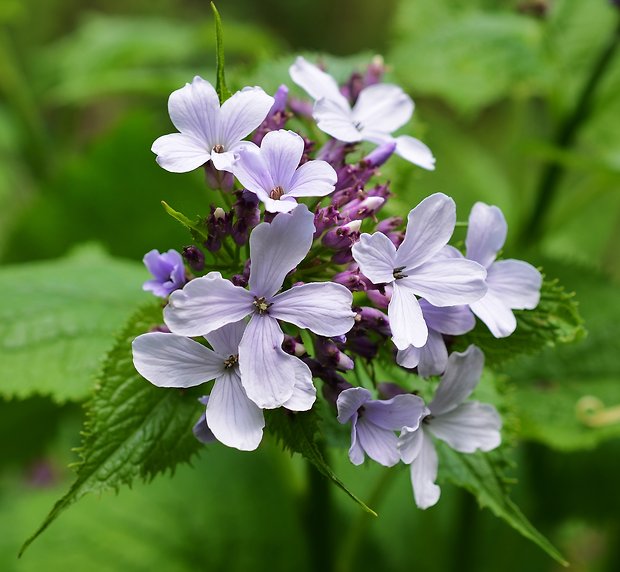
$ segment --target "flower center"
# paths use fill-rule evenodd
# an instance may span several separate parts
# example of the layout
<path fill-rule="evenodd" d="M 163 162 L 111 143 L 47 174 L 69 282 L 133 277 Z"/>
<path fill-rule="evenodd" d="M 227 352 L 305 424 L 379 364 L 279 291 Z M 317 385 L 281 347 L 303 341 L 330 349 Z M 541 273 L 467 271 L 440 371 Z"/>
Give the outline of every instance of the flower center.
<path fill-rule="evenodd" d="M 405 265 L 400 267 L 394 268 L 393 272 L 393 276 L 395 280 L 401 279 L 407 277 L 408 275 L 403 273 L 404 268 L 405 270 Z"/>
<path fill-rule="evenodd" d="M 273 304 L 266 301 L 265 297 L 254 297 L 254 301 L 253 304 L 260 316 L 268 313 L 268 310 Z"/>
<path fill-rule="evenodd" d="M 229 369 L 235 366 L 238 362 L 238 355 L 233 355 L 231 354 L 228 358 L 224 360 L 224 367 L 225 369 Z"/>
<path fill-rule="evenodd" d="M 358 131 L 362 131 L 363 129 L 363 124 L 360 122 L 358 121 L 356 121 L 354 122 L 354 126 Z"/>
<path fill-rule="evenodd" d="M 213 152 L 220 153 L 224 152 L 224 146 L 220 144 L 216 144 L 213 148 Z"/>
<path fill-rule="evenodd" d="M 282 187 L 278 185 L 272 189 L 269 195 L 271 199 L 275 200 L 279 200 L 281 198 L 285 191 Z"/>
<path fill-rule="evenodd" d="M 429 414 L 422 419 L 422 423 L 424 424 L 428 424 L 432 421 L 433 417 L 433 415 L 431 414 Z"/>

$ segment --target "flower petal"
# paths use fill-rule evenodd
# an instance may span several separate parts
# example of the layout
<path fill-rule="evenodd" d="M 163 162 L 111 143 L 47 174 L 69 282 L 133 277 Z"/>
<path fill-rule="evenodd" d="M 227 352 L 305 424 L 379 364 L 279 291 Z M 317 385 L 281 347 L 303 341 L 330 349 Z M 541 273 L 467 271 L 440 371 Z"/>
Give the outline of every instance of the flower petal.
<path fill-rule="evenodd" d="M 354 120 L 362 124 L 362 133 L 364 128 L 387 133 L 391 133 L 399 128 L 409 121 L 412 115 L 414 107 L 412 99 L 398 86 L 391 84 L 378 83 L 362 89 L 352 110 Z"/>
<path fill-rule="evenodd" d="M 206 444 L 217 441 L 217 439 L 208 426 L 206 419 L 206 409 L 200 417 L 193 427 L 192 431 L 196 439 L 202 443 Z M 205 397 L 200 400 L 205 402 L 205 406 L 208 402 L 208 396 Z"/>
<path fill-rule="evenodd" d="M 428 146 L 418 139 L 405 135 L 395 138 L 396 144 L 395 153 L 404 159 L 427 170 L 434 170 L 436 160 L 432 152 Z"/>
<path fill-rule="evenodd" d="M 220 113 L 220 105 L 218 95 L 211 84 L 199 76 L 195 76 L 191 84 L 187 83 L 184 87 L 175 91 L 170 95 L 168 103 L 168 111 L 173 124 L 182 133 L 193 136 L 204 143 L 208 149 L 217 143 L 219 117 Z"/>
<path fill-rule="evenodd" d="M 324 196 L 333 193 L 337 179 L 337 174 L 331 165 L 325 161 L 319 160 L 311 160 L 300 166 L 295 172 L 290 182 L 290 186 L 287 195 L 296 197 L 317 196 Z"/>
<path fill-rule="evenodd" d="M 445 342 L 442 335 L 429 327 L 429 332 L 427 342 L 420 350 L 420 359 L 418 365 L 418 374 L 423 377 L 428 377 L 441 374 L 445 371 L 448 361 L 448 353 Z"/>
<path fill-rule="evenodd" d="M 251 291 L 257 296 L 271 297 L 280 289 L 286 275 L 302 261 L 310 249 L 313 239 L 314 229 L 314 216 L 305 205 L 299 205 L 290 213 L 279 213 L 271 223 L 262 222 L 252 232 L 250 236 L 250 255 L 251 263 L 249 283 Z"/>
<path fill-rule="evenodd" d="M 484 354 L 478 347 L 470 345 L 464 353 L 454 352 L 449 356 L 446 370 L 436 390 L 434 398 L 428 406 L 433 416 L 439 416 L 453 410 L 468 398 L 479 382 L 484 363 Z"/>
<path fill-rule="evenodd" d="M 399 349 L 397 352 L 396 361 L 400 366 L 411 369 L 415 368 L 418 364 L 420 359 L 421 352 L 421 348 L 418 348 L 410 344 L 408 347 L 402 350 Z"/>
<path fill-rule="evenodd" d="M 192 387 L 213 379 L 221 374 L 224 368 L 222 358 L 212 351 L 199 343 L 186 337 L 170 333 L 154 332 L 138 336 L 132 343 L 134 365 L 139 374 L 158 387 L 174 387 L 183 388 Z"/>
<path fill-rule="evenodd" d="M 220 114 L 219 139 L 217 143 L 222 144 L 227 151 L 231 146 L 243 139 L 258 127 L 266 117 L 274 102 L 274 98 L 265 93 L 261 87 L 246 87 L 234 94 L 222 104 Z"/>
<path fill-rule="evenodd" d="M 235 153 L 231 150 L 232 151 L 219 152 L 211 151 L 211 158 L 213 165 L 217 170 L 222 171 L 232 172 L 232 170 L 235 158 Z"/>
<path fill-rule="evenodd" d="M 374 460 L 384 466 L 395 466 L 400 460 L 400 455 L 397 446 L 398 440 L 393 431 L 384 429 L 376 425 L 361 415 L 357 422 L 357 438 L 361 446 L 367 455 Z"/>
<path fill-rule="evenodd" d="M 232 168 L 233 174 L 246 189 L 260 196 L 264 195 L 268 196 L 271 190 L 275 188 L 275 184 L 264 156 L 260 149 L 255 146 L 245 146 L 236 153 Z"/>
<path fill-rule="evenodd" d="M 463 453 L 472 453 L 477 450 L 489 451 L 499 446 L 501 442 L 501 431 L 502 422 L 497 410 L 492 405 L 475 402 L 468 402 L 460 405 L 456 408 L 446 413 L 432 418 L 428 424 L 428 430 L 436 437 L 444 441 L 454 449 Z"/>
<path fill-rule="evenodd" d="M 422 298 L 419 302 L 426 322 L 429 328 L 437 331 L 443 334 L 454 335 L 461 335 L 470 331 L 475 327 L 475 318 L 471 311 L 467 305 L 440 307 L 434 306 Z"/>
<path fill-rule="evenodd" d="M 423 401 L 420 397 L 412 394 L 400 394 L 388 400 L 373 400 L 366 403 L 364 407 L 363 418 L 384 429 L 392 431 L 400 431 L 405 427 L 412 429 L 416 429 L 419 425 L 423 415 L 428 413 Z"/>
<path fill-rule="evenodd" d="M 428 330 L 421 311 L 419 303 L 413 291 L 402 283 L 404 279 L 395 281 L 393 285 L 393 293 L 388 308 L 388 315 L 391 331 L 392 329 L 392 339 L 394 343 L 399 350 L 405 350 L 411 345 L 418 347 L 422 347 L 426 343 L 428 335 Z"/>
<path fill-rule="evenodd" d="M 483 298 L 471 304 L 470 307 L 472 311 L 489 329 L 495 338 L 501 338 L 509 336 L 516 330 L 517 322 L 512 310 L 490 289 Z"/>
<path fill-rule="evenodd" d="M 397 266 L 403 266 L 407 269 L 414 268 L 429 260 L 445 246 L 452 235 L 456 222 L 456 208 L 454 200 L 442 193 L 435 193 L 425 199 L 410 211 L 404 240 L 397 251 L 396 262 Z"/>
<path fill-rule="evenodd" d="M 348 454 L 351 463 L 357 466 L 362 464 L 365 458 L 365 454 L 363 449 L 357 437 L 357 425 L 358 415 L 355 411 L 351 420 L 351 445 L 349 449 Z"/>
<path fill-rule="evenodd" d="M 254 314 L 247 326 L 239 348 L 239 365 L 243 386 L 249 398 L 262 409 L 273 409 L 281 406 L 289 400 L 293 394 L 294 390 L 296 375 L 295 367 L 287 354 L 281 348 L 284 336 L 277 321 L 269 316 Z"/>
<path fill-rule="evenodd" d="M 302 361 L 296 357 L 290 355 L 290 360 L 294 367 L 295 375 L 295 381 L 293 393 L 290 399 L 283 404 L 284 407 L 292 411 L 306 411 L 310 409 L 316 400 L 316 389 L 312 381 L 312 374 L 308 366 Z"/>
<path fill-rule="evenodd" d="M 371 235 L 366 233 L 361 234 L 359 241 L 354 244 L 352 248 L 352 253 L 353 257 L 358 264 L 362 273 L 374 284 L 389 283 L 394 282 L 394 270 L 396 266 L 396 248 L 390 239 L 384 234 L 380 232 L 376 232 Z"/>
<path fill-rule="evenodd" d="M 234 285 L 230 281 L 223 279 L 219 272 L 211 272 L 205 276 L 193 279 L 181 290 L 177 290 L 171 294 L 168 304 L 164 310 L 164 321 L 171 331 L 178 334 L 189 336 L 205 335 L 229 323 L 237 322 L 248 315 L 254 310 L 253 303 L 253 296 L 246 290 Z"/>
<path fill-rule="evenodd" d="M 348 104 L 343 104 L 331 99 L 321 98 L 314 104 L 313 116 L 317 122 L 317 126 L 324 132 L 341 141 L 346 142 L 356 142 L 362 140 L 362 134 L 356 127 Z"/>
<path fill-rule="evenodd" d="M 294 64 L 290 66 L 289 71 L 290 75 L 294 82 L 307 92 L 313 99 L 317 100 L 322 98 L 326 98 L 346 102 L 346 98 L 341 94 L 336 80 L 330 75 L 323 71 L 317 66 L 307 61 L 304 57 L 298 56 Z"/>
<path fill-rule="evenodd" d="M 486 279 L 486 270 L 479 264 L 470 260 L 440 257 L 428 262 L 411 270 L 404 270 L 408 277 L 401 279 L 402 283 L 432 304 L 439 307 L 469 304 L 481 299 L 487 291 Z"/>
<path fill-rule="evenodd" d="M 223 373 L 216 381 L 210 395 L 206 410 L 206 420 L 209 427 L 217 439 L 224 445 L 247 451 L 255 450 L 260 443 L 265 425 L 264 417 L 261 409 L 247 397 L 237 370 L 232 368 Z"/>
<path fill-rule="evenodd" d="M 240 320 L 240 321 L 229 323 L 216 330 L 210 332 L 204 336 L 215 351 L 222 356 L 227 357 L 231 355 L 237 355 L 239 350 L 239 345 L 246 327 L 246 320 Z"/>
<path fill-rule="evenodd" d="M 512 309 L 533 309 L 538 305 L 540 298 L 540 290 L 542 283 L 541 273 L 532 265 L 523 261 L 511 259 L 496 261 L 487 270 L 487 283 L 491 292 L 503 301 L 502 302 Z"/>
<path fill-rule="evenodd" d="M 404 463 L 409 464 L 419 455 L 422 446 L 423 436 L 423 431 L 422 427 L 418 425 L 415 429 L 408 427 L 403 427 L 399 436 L 397 445 L 401 458 Z"/>
<path fill-rule="evenodd" d="M 507 231 L 507 225 L 503 213 L 498 207 L 487 205 L 481 202 L 476 202 L 470 213 L 466 242 L 466 257 L 487 267 L 494 261 L 498 251 L 502 248 L 505 242 Z"/>
<path fill-rule="evenodd" d="M 353 297 L 350 291 L 343 285 L 329 282 L 323 283 L 312 283 L 296 286 L 279 294 L 273 298 L 273 304 L 269 311 L 272 317 L 312 331 L 317 334 L 328 337 L 343 335 L 353 327 L 355 314 L 352 310 Z"/>
<path fill-rule="evenodd" d="M 265 135 L 261 143 L 260 150 L 270 173 L 274 186 L 280 186 L 285 192 L 289 192 L 291 180 L 298 166 L 304 151 L 304 140 L 296 132 L 285 130 L 270 131 Z"/>
<path fill-rule="evenodd" d="M 338 396 L 336 404 L 338 413 L 337 418 L 340 423 L 343 424 L 349 421 L 353 416 L 357 414 L 358 409 L 371 399 L 371 393 L 367 389 L 359 387 L 354 387 L 342 391 Z"/>
<path fill-rule="evenodd" d="M 175 133 L 162 136 L 155 140 L 151 148 L 152 152 L 157 155 L 156 161 L 161 167 L 170 172 L 179 173 L 189 172 L 199 167 L 205 163 L 210 159 L 210 154 L 205 144 L 191 136 L 179 133 Z"/>
<path fill-rule="evenodd" d="M 441 490 L 435 483 L 437 477 L 438 465 L 438 460 L 435 447 L 430 436 L 421 430 L 420 440 L 421 439 L 420 451 L 416 458 L 412 461 L 410 471 L 412 485 L 416 504 L 418 508 L 425 509 L 435 505 L 439 499 Z"/>

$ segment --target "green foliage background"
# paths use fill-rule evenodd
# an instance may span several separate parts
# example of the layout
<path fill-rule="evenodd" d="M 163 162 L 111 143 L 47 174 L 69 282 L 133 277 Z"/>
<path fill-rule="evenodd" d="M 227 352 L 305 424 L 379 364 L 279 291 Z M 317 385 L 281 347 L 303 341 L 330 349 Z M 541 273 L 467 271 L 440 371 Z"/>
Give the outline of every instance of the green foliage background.
<path fill-rule="evenodd" d="M 318 483 L 299 457 L 286 455 L 273 435 L 258 452 L 246 454 L 215 446 L 205 449 L 171 478 L 147 464 L 178 437 L 165 433 L 147 436 L 159 444 L 145 451 L 147 485 L 128 472 L 133 488 L 81 499 L 17 561 L 18 549 L 75 479 L 67 464 L 76 462 L 86 400 L 92 409 L 104 388 L 94 392 L 101 360 L 136 307 L 149 299 L 140 290 L 145 273 L 139 261 L 146 250 L 180 248 L 188 241 L 184 229 L 161 211 L 161 199 L 190 216 L 204 211 L 210 200 L 200 173 L 175 175 L 158 168 L 149 149 L 154 138 L 171 130 L 166 111 L 167 94 L 196 74 L 215 79 L 215 40 L 209 4 L 195 0 L 106 0 L 85 4 L 76 0 L 5 0 L 0 3 L 0 447 L 0 571 L 54 570 L 325 570 L 321 554 L 333 553 L 335 570 L 556 571 L 561 566 L 478 506 L 469 494 L 443 481 L 440 505 L 423 513 L 414 507 L 407 471 L 351 467 L 335 433 L 326 452 L 338 477 L 381 516 L 371 518 L 337 488 L 324 486 L 334 505 L 309 506 L 306 493 Z M 437 170 L 429 174 L 394 159 L 384 171 L 397 193 L 389 208 L 400 215 L 429 193 L 441 191 L 455 197 L 461 221 L 477 199 L 502 207 L 511 227 L 504 255 L 528 258 L 575 295 L 589 335 L 576 343 L 506 360 L 498 354 L 499 383 L 513 443 L 497 462 L 518 482 L 510 487 L 515 501 L 579 572 L 620 570 L 618 483 L 620 471 L 620 356 L 618 349 L 620 314 L 620 56 L 611 61 L 570 146 L 556 145 L 558 127 L 574 108 L 594 65 L 617 28 L 620 11 L 605 1 L 549 0 L 543 17 L 524 9 L 528 1 L 392 0 L 388 2 L 238 0 L 219 3 L 225 29 L 228 86 L 259 84 L 269 91 L 288 80 L 287 69 L 296 53 L 333 53 L 339 59 L 324 58 L 340 79 L 380 51 L 391 68 L 389 79 L 403 85 L 417 101 L 411 132 L 425 140 L 437 156 Z M 552 161 L 563 169 L 556 196 L 533 241 L 525 231 L 535 203 L 541 174 Z M 144 417 L 156 418 L 179 405 L 169 396 L 161 406 L 147 385 L 140 397 Z M 115 428 L 114 419 L 90 416 L 91 427 L 104 432 Z M 95 474 L 85 486 L 94 492 L 116 487 Z M 182 441 L 183 455 L 191 457 L 196 443 Z M 183 424 L 190 427 L 194 412 L 182 409 Z"/>

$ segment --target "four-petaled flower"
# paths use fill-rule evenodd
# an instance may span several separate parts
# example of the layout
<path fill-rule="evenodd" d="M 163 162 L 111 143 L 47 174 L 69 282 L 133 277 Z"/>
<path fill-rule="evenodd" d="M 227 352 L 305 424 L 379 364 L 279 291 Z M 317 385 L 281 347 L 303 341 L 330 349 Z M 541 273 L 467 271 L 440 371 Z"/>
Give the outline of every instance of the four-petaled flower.
<path fill-rule="evenodd" d="M 487 273 L 482 266 L 472 261 L 438 255 L 452 235 L 456 222 L 456 209 L 454 201 L 442 193 L 436 193 L 426 198 L 409 213 L 405 237 L 398 249 L 384 233 L 362 234 L 359 241 L 352 247 L 353 256 L 363 274 L 374 284 L 393 284 L 393 292 L 388 308 L 388 313 L 393 341 L 399 350 L 406 350 L 409 346 L 422 347 L 427 343 L 428 329 L 416 295 L 423 297 L 434 306 L 441 307 L 468 304 L 480 299 L 486 292 L 487 288 L 484 279 Z"/>
<path fill-rule="evenodd" d="M 218 95 L 211 84 L 197 75 L 191 83 L 173 92 L 170 96 L 168 103 L 169 114 L 172 122 L 179 132 L 159 137 L 152 145 L 152 150 L 157 156 L 157 163 L 168 171 L 180 173 L 193 170 L 211 160 L 216 169 L 230 171 L 235 152 L 245 144 L 242 140 L 258 127 L 266 117 L 274 102 L 273 97 L 269 96 L 259 87 L 247 87 L 235 93 L 220 106 Z"/>
<path fill-rule="evenodd" d="M 161 254 L 157 249 L 153 249 L 143 256 L 143 262 L 149 272 L 153 275 L 153 279 L 146 281 L 143 285 L 144 291 L 150 291 L 155 295 L 162 298 L 167 298 L 173 291 L 183 287 L 186 281 L 184 262 L 180 253 L 175 250 L 171 249 Z"/>
<path fill-rule="evenodd" d="M 374 84 L 362 89 L 353 107 L 341 93 L 334 78 L 299 56 L 289 70 L 292 79 L 315 100 L 313 115 L 317 122 L 318 127 L 326 133 L 343 142 L 353 142 L 366 141 L 377 144 L 382 144 L 393 141 L 396 145 L 395 153 L 414 164 L 429 170 L 434 170 L 435 159 L 429 148 L 419 140 L 407 135 L 393 137 L 392 133 L 408 122 L 413 114 L 414 104 L 412 100 L 400 87 L 390 84 Z"/>
<path fill-rule="evenodd" d="M 310 250 L 314 232 L 314 215 L 302 204 L 290 213 L 278 213 L 272 223 L 259 223 L 250 236 L 250 266 L 249 290 L 234 285 L 216 272 L 193 280 L 172 295 L 164 313 L 165 322 L 172 332 L 187 336 L 204 335 L 226 324 L 251 316 L 239 346 L 239 364 L 243 386 L 249 398 L 262 408 L 269 409 L 286 405 L 293 395 L 296 379 L 314 392 L 310 370 L 302 361 L 282 351 L 283 334 L 278 319 L 308 329 L 319 335 L 329 337 L 345 334 L 353 327 L 355 314 L 352 310 L 352 293 L 342 285 L 328 282 L 304 284 L 279 293 L 286 275 L 298 265 Z"/>
<path fill-rule="evenodd" d="M 457 451 L 464 453 L 472 453 L 478 450 L 489 451 L 499 446 L 501 442 L 501 419 L 494 406 L 474 401 L 464 403 L 478 384 L 484 364 L 484 356 L 481 350 L 475 346 L 470 346 L 464 353 L 455 352 L 450 355 L 446 370 L 437 388 L 433 399 L 428 405 L 428 412 L 417 426 L 403 428 L 398 444 L 402 460 L 410 465 L 411 479 L 415 501 L 418 507 L 424 509 L 436 504 L 440 495 L 440 488 L 435 484 L 438 466 L 437 452 L 431 436 L 441 440 Z"/>
<path fill-rule="evenodd" d="M 246 189 L 256 194 L 269 212 L 289 212 L 297 206 L 296 197 L 320 197 L 333 193 L 337 179 L 336 171 L 327 162 L 320 160 L 311 160 L 299 166 L 304 150 L 303 138 L 291 131 L 279 130 L 266 133 L 259 148 L 253 145 L 247 146 L 240 150 L 232 167 L 233 174 Z"/>
<path fill-rule="evenodd" d="M 370 391 L 359 386 L 342 391 L 337 398 L 338 421 L 343 424 L 351 421 L 351 446 L 349 450 L 349 457 L 352 463 L 356 465 L 362 464 L 366 454 L 377 462 L 385 466 L 392 466 L 398 463 L 401 458 L 397 447 L 398 441 L 395 431 L 401 431 L 405 427 L 418 427 L 422 417 L 428 413 L 421 398 L 412 394 L 406 394 L 398 395 L 388 400 L 373 400 Z"/>

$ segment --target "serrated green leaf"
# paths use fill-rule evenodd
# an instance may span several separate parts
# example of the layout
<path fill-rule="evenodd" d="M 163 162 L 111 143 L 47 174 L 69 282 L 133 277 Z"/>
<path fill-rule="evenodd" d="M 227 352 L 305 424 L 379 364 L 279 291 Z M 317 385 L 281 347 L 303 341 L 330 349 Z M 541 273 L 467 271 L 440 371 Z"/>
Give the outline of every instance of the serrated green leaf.
<path fill-rule="evenodd" d="M 119 489 L 122 485 L 130 485 L 137 479 L 149 480 L 159 473 L 174 469 L 179 463 L 188 462 L 201 446 L 191 432 L 200 412 L 200 407 L 193 393 L 185 390 L 158 388 L 150 384 L 137 373 L 132 362 L 131 341 L 161 322 L 161 309 L 159 305 L 149 305 L 134 315 L 105 360 L 92 398 L 87 407 L 83 443 L 80 449 L 81 460 L 76 465 L 77 479 L 65 496 L 58 501 L 37 531 L 24 543 L 20 555 L 61 513 L 86 494 Z"/>
<path fill-rule="evenodd" d="M 327 463 L 320 449 L 317 433 L 319 433 L 319 417 L 316 406 L 312 410 L 305 412 L 291 412 L 281 409 L 265 411 L 266 423 L 269 432 L 274 435 L 284 448 L 293 453 L 298 453 L 314 465 L 321 474 L 329 479 L 367 512 L 373 516 L 377 516 L 376 512 L 369 507 L 346 487 L 344 483 L 340 480 Z"/>
<path fill-rule="evenodd" d="M 495 338 L 484 324 L 479 321 L 473 331 L 461 337 L 454 348 L 461 352 L 470 344 L 475 344 L 484 351 L 486 364 L 491 366 L 500 364 L 521 355 L 534 353 L 546 347 L 575 342 L 583 338 L 585 331 L 574 293 L 567 293 L 557 280 L 543 280 L 540 302 L 534 310 L 514 311 L 517 321 L 517 330 L 508 338 Z"/>
<path fill-rule="evenodd" d="M 58 402 L 83 399 L 90 393 L 94 376 L 105 353 L 113 344 L 113 336 L 121 327 L 138 304 L 149 297 L 139 286 L 149 276 L 141 263 L 114 259 L 95 246 L 86 246 L 59 260 L 7 266 L 0 270 L 0 288 L 3 293 L 3 301 L 0 311 L 0 392 L 3 396 L 23 398 L 34 394 L 49 395 Z"/>
<path fill-rule="evenodd" d="M 211 1 L 211 7 L 214 15 L 216 34 L 216 63 L 217 67 L 216 76 L 216 89 L 221 105 L 231 96 L 231 92 L 228 90 L 225 79 L 225 62 L 223 38 L 223 31 L 221 19 L 218 11 L 214 3 Z"/>
<path fill-rule="evenodd" d="M 495 453 L 460 454 L 441 442 L 437 442 L 437 447 L 440 459 L 440 476 L 461 487 L 465 488 L 475 496 L 480 506 L 488 508 L 498 517 L 503 520 L 521 534 L 536 544 L 560 564 L 567 566 L 567 562 L 559 552 L 529 521 L 508 495 L 508 482 L 502 471 L 501 458 Z"/>

